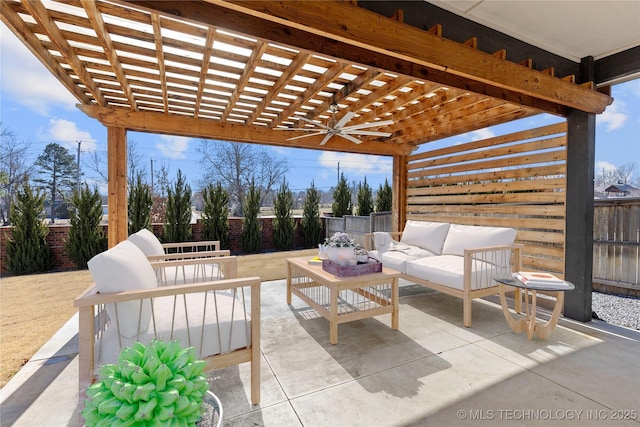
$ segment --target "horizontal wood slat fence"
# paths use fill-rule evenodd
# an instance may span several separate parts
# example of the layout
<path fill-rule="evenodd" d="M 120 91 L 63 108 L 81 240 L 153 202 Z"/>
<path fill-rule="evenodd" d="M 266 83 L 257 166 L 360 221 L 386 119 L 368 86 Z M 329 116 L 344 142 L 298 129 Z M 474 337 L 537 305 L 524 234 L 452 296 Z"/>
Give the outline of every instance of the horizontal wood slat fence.
<path fill-rule="evenodd" d="M 528 270 L 546 270 L 564 277 L 564 249 L 566 174 L 566 121 L 557 124 L 419 153 L 407 157 L 407 176 L 406 219 L 447 222 L 459 224 L 512 227 L 517 229 L 516 241 L 525 245 L 523 256 L 523 267 Z"/>

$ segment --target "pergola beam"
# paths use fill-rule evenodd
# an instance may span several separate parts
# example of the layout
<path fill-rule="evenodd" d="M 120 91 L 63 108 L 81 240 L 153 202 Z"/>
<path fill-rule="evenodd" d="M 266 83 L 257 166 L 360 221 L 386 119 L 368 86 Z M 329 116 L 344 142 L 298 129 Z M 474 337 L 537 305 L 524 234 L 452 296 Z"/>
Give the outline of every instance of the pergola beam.
<path fill-rule="evenodd" d="M 81 0 L 81 3 L 85 10 L 88 18 L 91 23 L 96 34 L 105 53 L 109 59 L 113 72 L 119 83 L 125 96 L 132 107 L 136 111 L 136 102 L 131 89 L 124 72 L 117 53 L 113 45 L 110 34 L 106 29 L 106 25 L 96 4 L 93 0 Z"/>
<path fill-rule="evenodd" d="M 43 47 L 41 42 L 37 38 L 28 28 L 24 21 L 9 7 L 3 7 L 0 16 L 2 21 L 23 43 L 40 61 L 61 83 L 68 91 L 80 101 L 84 103 L 90 103 L 91 99 L 84 91 L 79 88 L 74 80 L 68 75 L 66 71 L 59 63 L 52 59 L 51 54 Z"/>
<path fill-rule="evenodd" d="M 273 146 L 292 147 L 291 143 L 285 140 L 286 137 L 302 135 L 301 132 L 278 131 L 262 126 L 250 126 L 241 124 L 223 123 L 211 120 L 204 120 L 182 115 L 168 115 L 158 112 L 142 111 L 136 112 L 123 108 L 111 108 L 80 104 L 76 106 L 87 115 L 99 121 L 106 127 L 122 127 L 128 130 L 164 134 L 170 134 L 190 137 L 221 140 L 225 141 L 255 143 Z M 330 142 L 323 146 L 323 150 L 390 156 L 410 154 L 413 147 L 408 144 L 394 144 L 369 140 L 362 144 L 354 144 L 341 138 L 332 138 Z M 317 149 L 323 136 L 305 138 L 296 140 L 295 148 Z"/>
<path fill-rule="evenodd" d="M 206 3 L 190 1 L 175 2 L 130 0 L 128 3 L 208 25 L 218 26 L 259 38 L 287 44 L 302 49 L 362 63 L 369 66 L 432 81 L 565 116 L 569 113 L 567 107 L 591 113 L 601 113 L 613 100 L 608 96 L 474 49 L 344 2 L 330 1 L 290 1 L 286 2 L 239 0 L 234 1 L 210 0 Z"/>
<path fill-rule="evenodd" d="M 69 43 L 63 35 L 61 30 L 55 24 L 51 18 L 46 8 L 39 2 L 23 2 L 24 6 L 40 24 L 46 33 L 46 35 L 56 47 L 62 56 L 67 59 L 74 72 L 84 81 L 88 90 L 99 105 L 106 105 L 106 102 L 101 92 L 93 81 L 89 73 L 78 57 L 74 52 Z"/>

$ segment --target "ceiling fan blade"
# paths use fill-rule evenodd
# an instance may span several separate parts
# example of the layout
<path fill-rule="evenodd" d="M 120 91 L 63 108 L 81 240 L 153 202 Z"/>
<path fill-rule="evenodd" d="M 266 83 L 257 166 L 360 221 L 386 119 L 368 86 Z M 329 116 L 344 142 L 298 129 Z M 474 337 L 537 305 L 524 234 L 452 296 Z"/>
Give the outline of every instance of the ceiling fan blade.
<path fill-rule="evenodd" d="M 358 130 L 353 130 L 347 131 L 343 130 L 342 132 L 343 134 L 360 135 L 373 136 L 388 137 L 392 135 L 391 133 L 387 132 L 370 131 Z"/>
<path fill-rule="evenodd" d="M 328 133 L 327 134 L 323 139 L 319 145 L 321 145 L 321 146 L 326 144 L 329 139 L 331 138 L 332 134 Z"/>
<path fill-rule="evenodd" d="M 335 130 L 340 129 L 349 121 L 355 116 L 355 113 L 351 112 L 347 112 L 336 124 L 334 128 Z"/>
<path fill-rule="evenodd" d="M 346 139 L 356 144 L 361 144 L 362 142 L 362 141 L 348 134 L 342 133 L 335 134 Z"/>
<path fill-rule="evenodd" d="M 273 130 L 295 131 L 307 131 L 317 132 L 318 130 L 319 129 L 305 128 L 275 128 Z"/>
<path fill-rule="evenodd" d="M 321 135 L 326 133 L 326 131 L 317 131 L 317 132 L 306 134 L 290 138 L 286 139 L 286 141 L 296 140 L 299 139 L 314 136 Z"/>
<path fill-rule="evenodd" d="M 329 127 L 321 123 L 316 122 L 305 117 L 296 117 L 297 119 L 302 120 L 316 126 L 320 127 L 324 129 L 330 129 Z"/>
<path fill-rule="evenodd" d="M 393 120 L 386 120 L 384 121 L 380 121 L 353 125 L 342 128 L 343 131 L 348 131 L 358 129 L 363 129 L 373 127 L 379 127 L 386 126 L 394 124 Z"/>

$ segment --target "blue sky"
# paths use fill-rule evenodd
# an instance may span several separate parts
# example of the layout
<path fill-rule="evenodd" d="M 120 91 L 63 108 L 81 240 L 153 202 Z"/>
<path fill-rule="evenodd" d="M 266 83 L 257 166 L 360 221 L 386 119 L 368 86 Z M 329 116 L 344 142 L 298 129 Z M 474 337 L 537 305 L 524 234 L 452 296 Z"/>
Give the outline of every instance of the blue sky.
<path fill-rule="evenodd" d="M 29 155 L 34 161 L 48 143 L 54 142 L 67 147 L 75 157 L 77 142 L 81 141 L 83 165 L 94 152 L 106 153 L 106 128 L 95 120 L 88 117 L 75 107 L 78 101 L 48 72 L 30 52 L 4 25 L 0 23 L 0 119 L 2 127 L 11 130 L 19 140 L 31 142 Z M 313 180 L 318 188 L 329 190 L 336 183 L 338 166 L 349 182 L 366 180 L 375 190 L 387 177 L 391 183 L 392 165 L 391 158 L 340 153 L 274 147 L 269 149 L 287 158 L 289 169 L 287 180 L 292 191 L 305 190 Z M 596 173 L 630 163 L 636 163 L 635 179 L 640 179 L 640 78 L 613 87 L 614 103 L 596 119 Z M 172 179 L 180 168 L 196 190 L 200 171 L 196 149 L 200 143 L 199 139 L 129 132 L 128 139 L 135 142 L 139 154 L 149 161 L 148 168 L 153 158 L 155 168 L 164 163 L 168 168 Z M 441 141 L 438 145 L 467 142 L 556 122 L 560 119 L 549 115 L 542 115 L 491 128 L 469 133 Z M 91 183 L 94 175 L 84 166 L 86 180 Z"/>

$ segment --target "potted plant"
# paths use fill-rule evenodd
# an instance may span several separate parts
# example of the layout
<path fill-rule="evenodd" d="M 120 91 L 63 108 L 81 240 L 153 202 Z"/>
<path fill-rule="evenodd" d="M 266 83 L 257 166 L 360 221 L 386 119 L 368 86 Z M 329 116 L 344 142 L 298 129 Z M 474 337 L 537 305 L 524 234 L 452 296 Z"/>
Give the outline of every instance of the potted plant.
<path fill-rule="evenodd" d="M 348 234 L 343 232 L 336 232 L 329 238 L 325 239 L 324 246 L 328 256 L 329 260 L 336 263 L 341 266 L 352 266 L 357 264 L 355 253 L 355 249 L 357 245 L 354 240 L 350 238 Z"/>
<path fill-rule="evenodd" d="M 369 257 L 368 253 L 362 246 L 358 245 L 357 245 L 354 250 L 355 255 L 356 257 L 356 261 L 359 263 L 365 263 L 367 262 Z"/>
<path fill-rule="evenodd" d="M 202 373 L 206 365 L 205 361 L 196 359 L 194 347 L 182 348 L 177 341 L 166 342 L 155 340 L 146 346 L 138 342 L 122 350 L 117 364 L 106 364 L 100 369 L 98 381 L 87 389 L 88 398 L 81 413 L 88 427 L 117 426 L 219 426 L 222 412 L 218 399 L 209 390 L 209 385 L 206 378 Z M 207 406 L 213 406 L 217 416 L 203 416 L 207 411 Z M 202 418 L 206 418 L 206 424 L 202 424 Z"/>

